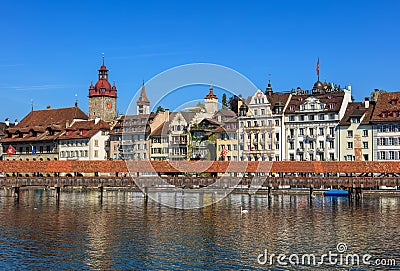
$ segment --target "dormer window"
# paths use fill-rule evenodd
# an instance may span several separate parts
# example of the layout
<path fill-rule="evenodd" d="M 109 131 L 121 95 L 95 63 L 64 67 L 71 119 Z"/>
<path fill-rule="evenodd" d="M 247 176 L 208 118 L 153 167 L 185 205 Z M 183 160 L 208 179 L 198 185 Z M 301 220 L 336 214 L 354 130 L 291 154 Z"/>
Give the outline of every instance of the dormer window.
<path fill-rule="evenodd" d="M 334 96 L 330 95 L 329 94 L 328 99 L 332 99 L 333 97 Z"/>
<path fill-rule="evenodd" d="M 382 118 L 387 118 L 388 115 L 387 112 L 382 112 L 381 115 Z"/>
<path fill-rule="evenodd" d="M 295 111 L 295 105 L 290 105 L 289 109 L 291 110 L 289 111 Z"/>
<path fill-rule="evenodd" d="M 393 113 L 393 117 L 398 117 L 399 116 L 399 112 L 398 111 L 394 111 Z"/>
<path fill-rule="evenodd" d="M 329 106 L 330 109 L 334 109 L 335 105 L 335 103 L 330 103 Z"/>
<path fill-rule="evenodd" d="M 396 105 L 398 101 L 398 98 L 393 98 L 390 100 L 390 104 L 392 105 Z"/>
<path fill-rule="evenodd" d="M 303 101 L 303 97 L 299 97 L 298 100 L 299 101 Z"/>

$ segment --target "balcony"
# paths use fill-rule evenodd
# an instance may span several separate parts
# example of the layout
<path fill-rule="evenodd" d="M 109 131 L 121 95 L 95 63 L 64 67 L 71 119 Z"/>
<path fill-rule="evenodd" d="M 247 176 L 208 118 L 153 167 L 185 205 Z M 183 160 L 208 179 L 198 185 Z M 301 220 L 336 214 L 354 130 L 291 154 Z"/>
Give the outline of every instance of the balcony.
<path fill-rule="evenodd" d="M 304 151 L 304 149 L 302 148 L 297 148 L 296 151 L 298 153 L 303 153 Z"/>
<path fill-rule="evenodd" d="M 320 148 L 317 148 L 316 151 L 318 153 L 324 153 L 324 149 Z"/>
<path fill-rule="evenodd" d="M 309 141 L 315 141 L 316 140 L 316 136 L 314 135 L 306 135 L 305 139 Z"/>
<path fill-rule="evenodd" d="M 289 135 L 288 134 L 287 139 L 289 142 L 293 142 L 294 140 L 294 136 L 293 135 Z"/>
<path fill-rule="evenodd" d="M 331 141 L 335 139 L 334 136 L 333 136 L 329 134 L 326 135 L 326 140 Z"/>

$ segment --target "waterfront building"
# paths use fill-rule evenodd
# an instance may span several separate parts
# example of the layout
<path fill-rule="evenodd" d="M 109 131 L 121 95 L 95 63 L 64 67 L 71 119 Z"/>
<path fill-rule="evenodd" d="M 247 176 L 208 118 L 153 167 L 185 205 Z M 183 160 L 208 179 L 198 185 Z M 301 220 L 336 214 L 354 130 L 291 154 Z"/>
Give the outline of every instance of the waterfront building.
<path fill-rule="evenodd" d="M 370 102 L 368 97 L 364 102 L 353 102 L 348 104 L 346 111 L 343 117 L 340 121 L 338 127 L 339 134 L 338 143 L 339 151 L 338 160 L 345 161 L 368 161 L 373 159 L 373 155 L 372 151 L 373 147 L 373 130 L 370 121 L 374 108 L 374 102 Z"/>
<path fill-rule="evenodd" d="M 371 119 L 371 123 L 373 127 L 373 159 L 377 161 L 392 160 L 400 160 L 400 100 L 400 92 L 395 92 L 379 93 L 375 92 L 375 95 L 378 95 L 374 111 Z"/>
<path fill-rule="evenodd" d="M 89 88 L 89 118 L 92 119 L 100 118 L 107 122 L 111 122 L 115 120 L 117 115 L 116 111 L 117 103 L 117 90 L 115 84 L 112 87 L 108 80 L 108 70 L 104 64 L 104 57 L 103 55 L 102 65 L 98 71 L 98 80 L 95 85 L 91 84 Z"/>
<path fill-rule="evenodd" d="M 217 129 L 221 127 L 223 124 L 215 120 L 206 118 L 199 123 L 192 124 L 190 131 L 191 139 L 189 151 L 189 156 L 192 159 L 213 160 L 213 161 L 217 159 Z"/>
<path fill-rule="evenodd" d="M 286 105 L 289 99 L 290 94 L 273 93 L 270 81 L 264 94 L 261 90 L 257 90 L 254 95 L 247 98 L 246 102 L 239 101 L 239 152 L 240 160 L 255 161 L 276 161 L 280 160 L 284 157 L 284 153 L 282 149 L 283 133 L 283 113 Z"/>
<path fill-rule="evenodd" d="M 168 124 L 169 138 L 169 160 L 185 160 L 189 158 L 190 129 L 190 127 L 193 123 L 194 118 L 197 113 L 191 112 L 172 112 L 169 117 L 170 120 Z"/>
<path fill-rule="evenodd" d="M 326 160 L 333 161 L 338 159 L 338 143 L 339 133 L 337 130 L 337 126 L 344 115 L 348 104 L 351 100 L 351 85 L 346 90 L 332 84 L 323 83 L 318 80 L 314 85 L 310 94 L 307 90 L 298 89 L 292 93 L 288 104 L 284 112 L 285 118 L 285 133 L 287 137 L 286 159 L 291 160 L 297 160 L 324 161 Z"/>
<path fill-rule="evenodd" d="M 144 84 L 143 82 L 140 95 L 137 101 L 137 115 L 128 115 L 121 117 L 121 120 L 123 125 L 122 132 L 122 136 L 120 144 L 120 154 L 122 159 L 133 160 L 149 160 L 149 137 L 151 130 L 150 125 L 155 116 L 153 112 L 149 113 L 150 109 L 150 103 L 147 97 Z"/>
<path fill-rule="evenodd" d="M 149 114 L 129 115 L 122 117 L 123 121 L 122 139 L 120 145 L 122 159 L 131 160 L 149 160 L 149 143 L 148 139 L 150 132 L 150 124 L 155 115 L 153 112 Z"/>
<path fill-rule="evenodd" d="M 58 160 L 59 156 L 58 147 L 58 139 L 63 133 L 65 128 L 69 127 L 74 121 L 81 120 L 87 120 L 88 116 L 78 107 L 76 102 L 75 107 L 66 108 L 52 109 L 48 107 L 44 110 L 33 110 L 27 115 L 16 125 L 5 130 L 5 136 L 0 141 L 3 146 L 3 160 Z M 10 147 L 11 152 L 6 153 Z"/>
<path fill-rule="evenodd" d="M 108 156 L 109 141 L 109 135 L 110 127 L 108 123 L 98 118 L 94 120 L 75 120 L 70 126 L 66 128 L 62 135 L 58 138 L 59 158 L 61 160 L 107 160 Z"/>
<path fill-rule="evenodd" d="M 123 127 L 123 123 L 124 115 L 119 115 L 113 125 L 109 134 L 109 153 L 108 155 L 109 159 L 113 159 L 114 160 L 118 159 L 122 159 L 121 143 L 122 139 Z"/>
<path fill-rule="evenodd" d="M 171 114 L 169 110 L 165 109 L 164 111 L 159 111 L 150 125 L 151 132 L 149 136 L 150 150 L 149 157 L 150 155 L 150 160 L 169 160 L 169 119 Z"/>
<path fill-rule="evenodd" d="M 220 109 L 214 114 L 213 119 L 217 121 L 222 124 L 219 128 L 215 130 L 216 136 L 216 142 L 217 160 L 231 160 L 238 161 L 239 159 L 238 144 L 239 146 L 238 136 L 238 121 L 236 113 L 229 109 Z"/>

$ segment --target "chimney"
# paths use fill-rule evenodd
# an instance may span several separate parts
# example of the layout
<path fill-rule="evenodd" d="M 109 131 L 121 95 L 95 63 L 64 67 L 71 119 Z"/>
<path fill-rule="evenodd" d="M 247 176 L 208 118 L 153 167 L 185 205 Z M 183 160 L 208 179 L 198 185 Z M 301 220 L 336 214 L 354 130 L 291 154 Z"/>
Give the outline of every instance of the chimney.
<path fill-rule="evenodd" d="M 6 126 L 9 127 L 10 124 L 9 119 L 10 118 L 6 118 L 5 121 Z"/>
<path fill-rule="evenodd" d="M 17 119 L 15 119 L 14 124 L 15 126 L 19 124 L 17 123 L 19 123 Z"/>
<path fill-rule="evenodd" d="M 219 115 L 217 117 L 218 122 L 222 122 L 222 117 L 223 116 Z"/>
<path fill-rule="evenodd" d="M 364 103 L 364 107 L 367 108 L 369 108 L 369 98 L 367 97 L 365 97 Z"/>
<path fill-rule="evenodd" d="M 47 110 L 51 109 L 51 106 L 49 105 L 47 106 L 46 107 Z"/>
<path fill-rule="evenodd" d="M 165 121 L 169 121 L 169 116 L 170 112 L 169 109 L 165 109 L 164 112 L 164 119 Z"/>

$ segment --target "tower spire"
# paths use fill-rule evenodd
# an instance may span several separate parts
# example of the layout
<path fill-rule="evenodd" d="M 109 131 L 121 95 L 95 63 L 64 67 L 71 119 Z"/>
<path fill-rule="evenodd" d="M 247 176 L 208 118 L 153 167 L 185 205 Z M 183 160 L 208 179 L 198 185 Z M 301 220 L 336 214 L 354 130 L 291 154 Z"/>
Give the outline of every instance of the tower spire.
<path fill-rule="evenodd" d="M 102 53 L 102 64 L 104 67 L 104 53 Z"/>

